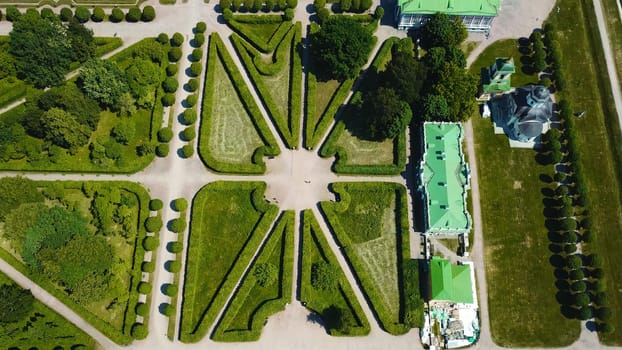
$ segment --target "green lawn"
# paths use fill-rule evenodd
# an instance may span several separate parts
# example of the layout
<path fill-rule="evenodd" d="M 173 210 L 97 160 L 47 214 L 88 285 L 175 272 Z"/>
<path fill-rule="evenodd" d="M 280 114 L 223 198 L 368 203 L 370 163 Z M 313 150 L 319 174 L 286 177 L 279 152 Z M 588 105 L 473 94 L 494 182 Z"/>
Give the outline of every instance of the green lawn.
<path fill-rule="evenodd" d="M 216 182 L 206 186 L 194 197 L 188 251 L 181 324 L 181 340 L 185 342 L 196 342 L 204 336 L 208 328 L 215 320 L 217 314 L 255 251 L 276 215 L 277 208 L 262 202 L 266 184 L 257 182 Z"/>
<path fill-rule="evenodd" d="M 38 348 L 42 349 L 53 348 L 78 348 L 83 347 L 87 349 L 91 349 L 96 347 L 95 341 L 80 329 L 52 310 L 39 301 L 35 299 L 32 310 L 27 318 L 17 322 L 5 324 L 0 324 L 0 345 L 4 348 L 18 348 L 27 349 Z M 0 285 L 11 284 L 15 284 L 7 275 L 0 273 Z"/>
<path fill-rule="evenodd" d="M 329 307 L 334 306 L 350 314 L 346 317 L 354 321 L 347 334 L 334 329 L 329 330 L 332 335 L 341 336 L 365 335 L 370 332 L 370 325 L 353 291 L 328 243 L 311 210 L 304 210 L 303 215 L 302 251 L 300 299 L 308 309 L 322 315 Z M 311 273 L 313 264 L 326 263 L 336 272 L 335 285 L 334 289 L 323 289 L 315 288 L 311 282 Z"/>
<path fill-rule="evenodd" d="M 340 202 L 322 202 L 321 207 L 339 243 L 343 248 L 354 270 L 384 329 L 393 334 L 399 334 L 408 330 L 402 322 L 401 312 L 401 282 L 399 278 L 403 261 L 405 257 L 403 247 L 408 251 L 408 226 L 404 227 L 403 217 L 407 216 L 406 207 L 402 207 L 402 197 L 406 193 L 399 190 L 400 185 L 388 183 L 333 183 L 333 190 L 339 194 Z"/>
<path fill-rule="evenodd" d="M 596 243 L 584 247 L 585 252 L 596 252 L 603 257 L 608 289 L 608 298 L 611 310 L 616 310 L 610 322 L 617 330 L 613 333 L 600 335 L 602 341 L 609 345 L 622 345 L 622 300 L 622 270 L 618 269 L 622 262 L 622 242 L 619 238 L 619 232 L 622 232 L 622 212 L 620 182 L 622 175 L 622 141 L 603 53 L 592 2 L 585 0 L 570 0 L 558 3 L 560 10 L 559 14 L 553 12 L 549 18 L 558 28 L 559 41 L 563 52 L 563 63 L 568 86 L 560 95 L 572 103 L 574 110 L 587 110 L 586 117 L 576 121 L 579 148 L 581 152 L 581 163 L 591 204 L 589 212 L 593 223 L 592 230 L 597 236 Z M 621 40 L 618 20 L 613 18 L 618 16 L 615 1 L 605 1 L 604 5 L 614 52 L 620 58 Z M 621 61 L 617 61 L 617 69 L 619 73 Z"/>
<path fill-rule="evenodd" d="M 291 302 L 293 263 L 293 254 L 294 212 L 289 211 L 283 213 L 255 261 L 249 270 L 236 294 L 229 305 L 212 337 L 218 341 L 249 341 L 259 339 L 265 320 L 270 316 L 284 309 L 287 303 Z M 254 274 L 257 268 L 270 265 L 276 269 L 276 280 L 271 284 L 261 285 Z"/>
<path fill-rule="evenodd" d="M 471 71 L 476 74 L 480 74 L 480 68 L 488 67 L 494 62 L 496 57 L 513 57 L 516 71 L 511 77 L 511 83 L 513 87 L 523 86 L 529 84 L 534 84 L 538 82 L 538 77 L 534 74 L 526 74 L 523 69 L 523 64 L 521 60 L 522 55 L 519 51 L 519 47 L 518 38 L 516 39 L 504 39 L 498 41 L 493 44 L 494 48 L 493 50 L 489 49 L 484 50 L 473 63 L 471 66 Z M 472 67 L 478 67 L 476 69 Z"/>

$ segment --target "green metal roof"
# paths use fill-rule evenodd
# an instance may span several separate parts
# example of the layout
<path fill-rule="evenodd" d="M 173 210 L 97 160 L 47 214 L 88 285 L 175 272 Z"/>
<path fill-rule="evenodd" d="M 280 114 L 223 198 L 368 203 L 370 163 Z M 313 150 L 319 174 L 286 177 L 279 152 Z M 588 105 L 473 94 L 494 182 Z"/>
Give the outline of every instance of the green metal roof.
<path fill-rule="evenodd" d="M 500 0 L 398 0 L 398 5 L 401 9 L 401 13 L 434 14 L 438 12 L 445 13 L 449 15 L 472 15 L 493 16 L 497 16 L 500 5 Z"/>
<path fill-rule="evenodd" d="M 472 283 L 471 276 L 470 265 L 452 265 L 449 260 L 434 256 L 430 261 L 430 265 L 432 290 L 431 299 L 439 301 L 449 301 L 457 303 L 464 303 L 469 304 L 473 303 Z"/>
<path fill-rule="evenodd" d="M 464 233 L 470 229 L 471 221 L 466 208 L 466 193 L 468 186 L 468 167 L 464 160 L 461 147 L 462 127 L 457 123 L 424 123 L 424 133 L 425 151 L 421 166 L 421 180 L 426 192 L 427 224 L 427 231 L 454 233 Z"/>
<path fill-rule="evenodd" d="M 511 74 L 515 73 L 515 65 L 512 57 L 507 58 L 503 57 L 498 57 L 490 67 L 483 68 L 481 72 L 482 90 L 486 92 L 508 92 L 511 88 Z"/>

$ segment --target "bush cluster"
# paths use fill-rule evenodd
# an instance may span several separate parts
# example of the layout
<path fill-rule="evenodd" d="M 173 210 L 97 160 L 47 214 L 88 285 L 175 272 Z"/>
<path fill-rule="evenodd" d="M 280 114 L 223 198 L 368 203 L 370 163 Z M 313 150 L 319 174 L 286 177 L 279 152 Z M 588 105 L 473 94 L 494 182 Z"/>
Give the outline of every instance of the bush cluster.
<path fill-rule="evenodd" d="M 298 4 L 298 0 L 277 0 L 279 1 L 271 0 L 220 0 L 219 5 L 223 12 L 228 10 L 234 12 L 240 11 L 245 12 L 256 12 L 260 10 L 264 12 L 269 12 L 273 11 L 275 12 L 284 11 L 288 9 L 294 9 Z M 255 16 L 260 17 L 257 15 L 243 15 L 246 16 Z"/>
<path fill-rule="evenodd" d="M 178 212 L 182 212 L 186 210 L 188 207 L 188 203 L 186 199 L 184 198 L 178 198 L 174 200 L 173 199 L 172 205 L 171 205 L 174 210 Z"/>

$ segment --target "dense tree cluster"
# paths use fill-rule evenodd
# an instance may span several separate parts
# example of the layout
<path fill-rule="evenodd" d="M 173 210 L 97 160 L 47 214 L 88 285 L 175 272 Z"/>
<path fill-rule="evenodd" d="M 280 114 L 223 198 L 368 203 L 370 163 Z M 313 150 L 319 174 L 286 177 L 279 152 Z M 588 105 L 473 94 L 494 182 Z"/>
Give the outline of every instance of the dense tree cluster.
<path fill-rule="evenodd" d="M 65 75 L 69 70 L 70 63 L 74 61 L 83 62 L 94 55 L 93 33 L 76 20 L 72 20 L 68 25 L 62 23 L 58 17 L 49 17 L 43 18 L 37 11 L 28 11 L 14 21 L 10 37 L 9 51 L 15 58 L 15 65 L 17 72 L 20 77 L 38 87 L 45 87 L 62 84 L 65 79 Z"/>
<path fill-rule="evenodd" d="M 361 68 L 366 62 L 374 43 L 372 34 L 358 22 L 351 18 L 344 16 L 333 16 L 323 23 L 318 31 L 312 34 L 310 39 L 309 48 L 314 61 L 314 67 L 317 71 L 317 75 L 326 79 L 330 79 L 345 80 L 357 76 Z"/>
<path fill-rule="evenodd" d="M 29 290 L 26 290 L 15 284 L 4 284 L 0 286 L 0 324 L 7 324 L 21 321 L 29 315 L 33 308 L 34 297 Z"/>

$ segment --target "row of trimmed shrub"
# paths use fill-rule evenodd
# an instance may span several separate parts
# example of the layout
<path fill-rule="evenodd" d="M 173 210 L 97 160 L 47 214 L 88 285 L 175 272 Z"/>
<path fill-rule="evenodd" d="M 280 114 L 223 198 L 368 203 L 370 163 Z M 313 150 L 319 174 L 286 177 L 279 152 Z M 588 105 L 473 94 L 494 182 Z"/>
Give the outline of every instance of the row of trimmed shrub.
<path fill-rule="evenodd" d="M 236 12 L 238 11 L 247 12 L 247 11 L 254 12 L 261 10 L 267 12 L 275 11 L 276 12 L 296 8 L 298 4 L 298 0 L 244 0 L 246 1 L 238 0 L 220 0 L 219 5 L 222 11 L 229 10 Z"/>
<path fill-rule="evenodd" d="M 197 342 L 205 336 L 213 322 L 215 322 L 219 312 L 225 304 L 229 296 L 251 260 L 269 228 L 276 218 L 279 210 L 277 206 L 265 203 L 267 210 L 263 211 L 260 219 L 242 248 L 234 265 L 221 282 L 208 308 L 204 310 L 194 310 L 195 304 L 189 305 L 191 298 L 184 298 L 181 319 L 180 341 L 192 343 Z M 199 195 L 213 191 L 237 191 L 247 189 L 261 193 L 263 204 L 263 195 L 267 186 L 265 182 L 231 182 L 220 181 L 209 184 L 200 190 Z M 190 232 L 191 236 L 199 234 L 194 230 L 200 230 L 201 220 L 195 220 L 194 215 L 203 215 L 203 208 L 194 208 L 192 221 L 193 225 Z M 205 283 L 205 281 L 195 281 L 187 278 L 184 287 L 185 293 L 191 293 L 199 288 L 199 284 Z M 187 255 L 192 256 L 199 256 L 203 253 L 204 247 L 189 243 Z M 184 318 L 184 313 L 196 314 L 200 312 L 202 316 L 198 324 L 188 324 L 188 319 Z M 190 275 L 194 274 L 193 271 L 188 271 L 188 266 L 186 272 Z M 205 268 L 200 265 L 193 268 Z"/>
<path fill-rule="evenodd" d="M 344 251 L 349 262 L 353 267 L 355 276 L 362 286 L 365 294 L 378 318 L 379 322 L 384 330 L 391 334 L 396 335 L 405 334 L 411 327 L 403 323 L 395 323 L 390 321 L 392 318 L 391 313 L 386 307 L 384 299 L 374 283 L 374 280 L 365 268 L 363 263 L 354 250 L 353 244 L 347 234 L 345 229 L 341 225 L 337 213 L 348 208 L 334 202 L 321 202 L 320 207 L 325 215 L 335 237 Z M 401 185 L 392 183 L 380 183 L 367 182 L 363 183 L 336 183 L 332 185 L 332 190 L 343 199 L 347 193 L 349 187 L 355 186 L 358 191 L 367 188 L 377 191 L 379 189 L 394 190 L 399 199 L 398 202 L 402 204 L 406 195 L 405 191 Z M 398 229 L 398 249 L 398 259 L 397 263 L 398 269 L 403 269 L 404 252 L 409 246 L 408 215 L 406 207 L 399 206 L 396 210 L 400 225 Z M 403 314 L 404 305 L 400 305 L 400 315 Z M 400 283 L 400 293 L 403 293 L 402 283 Z M 405 257 L 409 258 L 408 253 Z"/>
<path fill-rule="evenodd" d="M 181 266 L 181 262 L 183 247 L 184 233 L 187 227 L 186 216 L 186 212 L 190 206 L 188 202 L 184 197 L 174 199 L 171 203 L 171 208 L 175 211 L 180 213 L 179 217 L 174 219 L 169 222 L 169 230 L 177 235 L 177 240 L 168 242 L 166 248 L 171 253 L 175 254 L 175 259 L 167 261 L 165 265 L 166 270 L 173 273 L 173 282 L 164 286 L 163 294 L 171 297 L 171 302 L 163 306 L 162 313 L 169 318 L 167 334 L 170 340 L 174 340 L 175 324 L 177 311 L 177 301 L 179 297 L 179 282 Z"/>
<path fill-rule="evenodd" d="M 126 14 L 119 8 L 113 8 L 110 14 L 106 15 L 104 9 L 98 6 L 94 7 L 92 11 L 86 6 L 77 6 L 74 12 L 71 8 L 67 7 L 62 8 L 58 15 L 61 20 L 66 22 L 74 18 L 81 23 L 85 23 L 91 20 L 94 22 L 101 22 L 107 19 L 115 23 L 121 22 L 125 19 L 128 22 L 150 22 L 154 20 L 157 15 L 153 6 L 148 5 L 141 10 L 138 6 L 131 7 Z M 12 22 L 21 16 L 20 10 L 16 7 L 8 7 L 6 10 L 6 20 Z M 46 18 L 57 16 L 51 8 L 43 8 L 40 12 L 41 17 Z M 36 8 L 30 8 L 26 11 L 32 11 L 39 12 Z M 3 14 L 0 11 L 0 20 Z"/>
<path fill-rule="evenodd" d="M 208 52 L 208 58 L 204 89 L 199 140 L 199 154 L 204 163 L 212 170 L 223 173 L 242 173 L 261 174 L 266 171 L 263 156 L 276 156 L 280 154 L 280 150 L 249 90 L 231 58 L 226 51 L 224 44 L 216 32 L 211 34 Z M 256 149 L 251 160 L 253 164 L 235 164 L 223 162 L 213 157 L 207 139 L 213 118 L 211 111 L 214 89 L 215 76 L 209 72 L 213 72 L 217 59 L 220 59 L 239 96 L 244 108 L 250 116 L 257 131 L 265 145 Z"/>
<path fill-rule="evenodd" d="M 350 12 L 361 13 L 370 9 L 372 5 L 372 0 L 340 0 L 338 1 L 330 1 L 333 3 L 338 5 L 336 10 L 340 12 Z M 313 0 L 313 7 L 316 12 L 321 9 L 326 7 L 326 0 Z"/>
<path fill-rule="evenodd" d="M 238 302 L 229 304 L 223 316 L 212 335 L 212 340 L 232 342 L 253 341 L 258 340 L 268 317 L 281 311 L 291 302 L 291 291 L 293 280 L 293 236 L 295 211 L 290 210 L 284 212 L 277 220 L 271 233 L 256 259 L 247 271 L 241 282 L 241 286 L 232 297 Z M 278 298 L 268 300 L 262 303 L 251 313 L 248 321 L 249 329 L 239 330 L 227 330 L 229 323 L 234 319 L 242 306 L 246 306 L 245 302 L 253 289 L 257 284 L 253 282 L 252 269 L 259 264 L 268 262 L 275 249 L 281 250 L 280 259 L 279 281 L 271 287 L 280 289 Z M 286 230 L 285 237 L 276 237 Z"/>
<path fill-rule="evenodd" d="M 282 20 L 281 16 L 277 16 L 266 23 L 280 23 L 280 24 L 276 31 L 266 43 L 260 36 L 256 36 L 252 31 L 243 30 L 243 24 L 249 23 L 253 24 L 255 22 L 246 22 L 242 19 L 245 17 L 251 17 L 247 15 L 245 16 L 235 16 L 234 19 L 229 20 L 227 23 L 234 31 L 260 51 L 264 53 L 271 53 L 282 40 L 289 30 L 291 26 L 291 22 Z M 260 16 L 264 18 L 268 16 Z"/>
<path fill-rule="evenodd" d="M 288 44 L 296 47 L 297 43 L 293 41 L 295 31 L 292 25 L 290 30 L 277 47 L 272 64 L 267 64 L 263 63 L 263 59 L 258 52 L 252 59 L 248 50 L 255 51 L 238 36 L 234 34 L 231 39 L 237 52 L 245 67 L 255 87 L 259 92 L 259 96 L 269 115 L 272 120 L 277 127 L 278 132 L 289 148 L 295 148 L 297 145 L 297 129 L 290 128 L 290 118 L 298 119 L 295 114 L 287 113 L 284 115 L 275 101 L 261 75 L 274 75 L 286 67 L 293 58 L 292 56 L 287 63 L 285 57 L 289 48 Z M 293 101 L 288 98 L 288 112 L 295 102 L 300 104 L 300 101 Z M 257 62 L 261 62 L 262 70 L 265 71 L 269 70 L 268 74 L 259 71 Z M 296 86 L 290 85 L 288 90 L 292 89 L 296 89 Z M 301 74 L 301 71 L 296 73 Z M 297 53 L 296 51 L 291 53 Z"/>
<path fill-rule="evenodd" d="M 320 252 L 321 256 L 325 258 L 329 265 L 341 269 L 332 252 L 325 237 L 322 235 L 315 237 L 308 237 L 315 232 L 321 233 L 322 231 L 311 209 L 307 209 L 302 212 L 303 233 L 302 242 L 303 249 L 300 275 L 311 273 L 312 264 L 308 250 L 307 245 L 314 244 Z M 358 327 L 350 327 L 348 333 L 342 333 L 335 329 L 330 330 L 331 335 L 340 336 L 363 336 L 369 334 L 370 330 L 370 324 L 366 317 L 358 300 L 345 276 L 341 273 L 342 278 L 337 282 L 340 284 L 338 293 L 342 293 L 344 299 L 348 300 L 348 304 L 359 325 Z M 300 301 L 308 304 L 307 308 L 311 309 L 315 303 L 304 291 L 315 288 L 311 285 L 307 285 L 308 280 L 302 276 L 301 281 L 302 285 L 300 291 Z M 341 284 L 345 284 L 346 288 L 342 288 Z"/>

